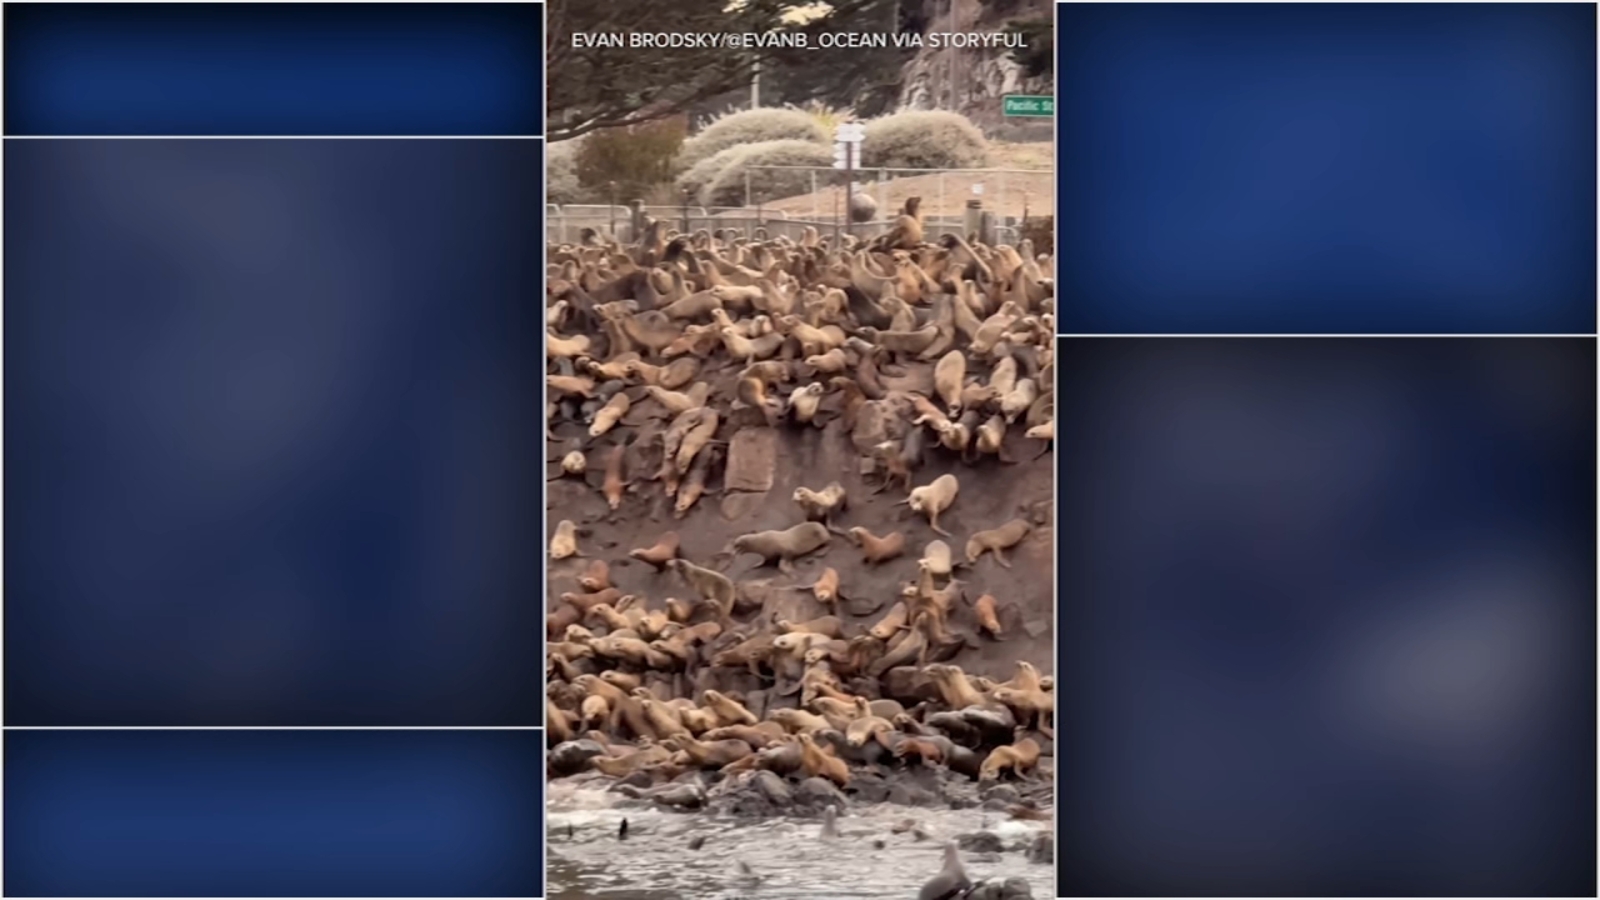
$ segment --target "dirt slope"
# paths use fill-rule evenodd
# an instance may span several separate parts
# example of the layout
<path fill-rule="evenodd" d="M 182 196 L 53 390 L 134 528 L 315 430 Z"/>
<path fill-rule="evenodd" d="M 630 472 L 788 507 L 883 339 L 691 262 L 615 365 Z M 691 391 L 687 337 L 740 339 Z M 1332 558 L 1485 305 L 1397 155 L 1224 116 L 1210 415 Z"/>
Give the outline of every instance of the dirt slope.
<path fill-rule="evenodd" d="M 907 535 L 907 554 L 877 566 L 867 566 L 849 539 L 835 536 L 826 550 L 798 562 L 792 577 L 760 565 L 757 556 L 741 556 L 726 571 L 746 595 L 785 617 L 799 619 L 826 614 L 808 592 L 771 589 L 788 585 L 810 585 L 827 565 L 839 570 L 844 595 L 868 606 L 883 601 L 877 614 L 845 618 L 851 633 L 857 633 L 891 608 L 902 582 L 914 580 L 923 546 L 937 537 L 925 519 L 910 512 L 899 489 L 872 495 L 873 485 L 857 474 L 858 457 L 837 420 L 823 429 L 787 424 L 778 426 L 772 460 L 733 460 L 729 468 L 771 469 L 772 489 L 762 493 L 721 491 L 723 478 L 714 480 L 707 495 L 681 520 L 676 520 L 658 482 L 640 481 L 617 513 L 611 513 L 599 491 L 600 473 L 592 470 L 586 480 L 559 476 L 554 464 L 583 430 L 571 421 L 557 426 L 550 450 L 549 528 L 567 518 L 590 532 L 578 541 L 583 552 L 607 559 L 617 588 L 655 601 L 690 593 L 675 575 L 629 560 L 628 549 L 652 545 L 665 529 L 680 532 L 683 556 L 704 565 L 734 537 L 751 531 L 787 528 L 803 520 L 791 494 L 799 485 L 819 489 L 837 479 L 849 491 L 849 510 L 834 523 L 843 530 L 859 524 L 881 536 L 898 529 Z M 1018 462 L 1011 466 L 989 458 L 971 467 L 937 446 L 929 447 L 927 463 L 913 476 L 919 486 L 948 471 L 962 482 L 958 498 L 939 524 L 953 535 L 943 538 L 961 560 L 968 536 L 1021 516 L 1037 523 L 1031 534 L 1009 553 L 1009 570 L 988 555 L 971 569 L 958 570 L 968 601 L 952 615 L 952 627 L 975 632 L 971 603 L 986 592 L 1000 600 L 1003 641 L 980 638 L 979 649 L 963 649 L 953 661 L 973 673 L 1009 678 L 1016 659 L 1028 659 L 1045 673 L 1053 672 L 1053 476 L 1051 455 L 1036 458 L 1044 443 L 1021 438 L 1021 427 L 1014 427 L 1006 448 Z M 570 590 L 586 559 L 552 562 L 546 604 L 553 609 L 561 592 Z M 599 446 L 611 443 L 610 434 L 588 451 L 594 467 L 603 456 Z M 646 429 L 654 426 L 638 415 L 626 420 Z"/>

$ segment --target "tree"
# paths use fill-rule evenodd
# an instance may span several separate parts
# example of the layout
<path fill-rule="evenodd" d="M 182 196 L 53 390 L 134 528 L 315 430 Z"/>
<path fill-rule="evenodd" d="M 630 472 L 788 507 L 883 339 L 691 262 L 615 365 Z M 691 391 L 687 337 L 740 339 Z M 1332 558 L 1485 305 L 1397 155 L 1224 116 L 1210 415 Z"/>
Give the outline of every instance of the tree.
<path fill-rule="evenodd" d="M 547 4 L 547 139 L 554 142 L 578 137 L 598 129 L 641 124 L 681 113 L 722 95 L 748 87 L 759 66 L 763 98 L 775 104 L 821 98 L 854 103 L 864 95 L 881 105 L 886 88 L 897 81 L 899 64 L 909 55 L 892 49 L 866 51 L 805 49 L 778 46 L 732 49 L 716 46 L 646 47 L 600 46 L 599 35 L 618 35 L 628 43 L 632 34 L 712 35 L 781 33 L 815 35 L 825 31 L 886 32 L 889 21 L 901 19 L 896 0 L 840 0 L 821 6 L 787 0 L 663 0 L 646 4 L 625 0 L 551 0 Z M 813 9 L 812 17 L 798 24 L 784 17 L 802 8 Z"/>

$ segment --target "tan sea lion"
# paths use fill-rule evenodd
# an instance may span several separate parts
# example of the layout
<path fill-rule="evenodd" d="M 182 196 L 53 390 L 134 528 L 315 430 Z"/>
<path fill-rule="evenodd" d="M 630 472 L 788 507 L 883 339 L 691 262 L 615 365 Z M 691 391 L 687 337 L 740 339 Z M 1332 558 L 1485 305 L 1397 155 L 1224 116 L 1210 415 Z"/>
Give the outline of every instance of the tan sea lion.
<path fill-rule="evenodd" d="M 667 531 L 652 547 L 631 550 L 629 556 L 653 566 L 658 572 L 664 570 L 670 561 L 677 558 L 679 546 L 679 535 L 674 531 Z"/>
<path fill-rule="evenodd" d="M 781 571 L 787 572 L 792 571 L 795 559 L 815 552 L 826 547 L 830 539 L 830 533 L 823 524 L 815 522 L 804 522 L 788 529 L 754 532 L 736 537 L 730 544 L 732 554 L 754 553 L 762 557 L 764 566 L 776 562 Z"/>
<path fill-rule="evenodd" d="M 997 562 L 1007 569 L 1012 566 L 1006 559 L 1002 551 L 1018 544 L 1031 532 L 1032 524 L 1021 518 L 1010 521 L 994 529 L 976 532 L 969 540 L 966 547 L 967 564 L 975 564 L 985 552 L 992 552 Z"/>
<path fill-rule="evenodd" d="M 551 539 L 550 554 L 552 560 L 559 560 L 582 555 L 579 551 L 577 545 L 577 526 L 570 520 L 563 519 L 559 522 Z"/>
<path fill-rule="evenodd" d="M 877 564 L 899 556 L 905 551 L 905 538 L 903 533 L 898 531 L 882 537 L 872 534 L 866 527 L 857 526 L 852 528 L 848 532 L 862 550 L 864 563 Z"/>
<path fill-rule="evenodd" d="M 928 516 L 932 530 L 948 537 L 950 533 L 938 527 L 938 516 L 952 505 L 959 491 L 959 482 L 955 475 L 949 473 L 940 476 L 928 485 L 912 489 L 907 500 L 902 502 L 909 504 L 913 511 L 922 513 Z"/>

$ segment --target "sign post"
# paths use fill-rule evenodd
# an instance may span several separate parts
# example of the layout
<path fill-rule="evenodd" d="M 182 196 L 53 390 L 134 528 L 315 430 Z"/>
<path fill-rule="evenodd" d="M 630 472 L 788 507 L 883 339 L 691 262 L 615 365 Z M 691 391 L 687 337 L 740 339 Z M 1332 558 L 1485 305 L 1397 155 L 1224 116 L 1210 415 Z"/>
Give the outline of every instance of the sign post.
<path fill-rule="evenodd" d="M 864 137 L 865 124 L 857 122 L 847 122 L 836 126 L 834 156 L 834 168 L 843 169 L 846 175 L 844 202 L 845 232 L 851 234 L 851 201 L 853 197 L 853 174 L 859 159 L 859 150 Z"/>
<path fill-rule="evenodd" d="M 1053 96 L 1033 95 L 1004 95 L 1003 100 L 1003 114 L 1008 117 L 1053 117 L 1055 113 Z"/>

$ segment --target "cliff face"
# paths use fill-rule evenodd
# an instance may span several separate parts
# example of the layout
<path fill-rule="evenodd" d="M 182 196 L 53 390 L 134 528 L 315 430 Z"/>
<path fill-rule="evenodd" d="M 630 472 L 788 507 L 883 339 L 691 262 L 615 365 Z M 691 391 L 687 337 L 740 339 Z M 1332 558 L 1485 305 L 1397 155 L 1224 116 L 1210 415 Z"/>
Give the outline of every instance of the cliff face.
<path fill-rule="evenodd" d="M 1009 119 L 1002 115 L 1002 96 L 1008 94 L 1053 94 L 1053 76 L 1049 73 L 1033 79 L 1002 49 L 931 47 L 923 47 L 903 70 L 899 101 L 903 109 L 948 109 L 965 115 L 991 136 L 1014 140 L 1049 140 L 1052 136 L 1052 119 Z M 925 34 L 945 32 L 998 32 L 1009 22 L 1020 20 L 1050 21 L 1053 13 L 1049 0 L 1015 0 L 1011 2 L 984 3 L 979 0 L 924 0 Z"/>

